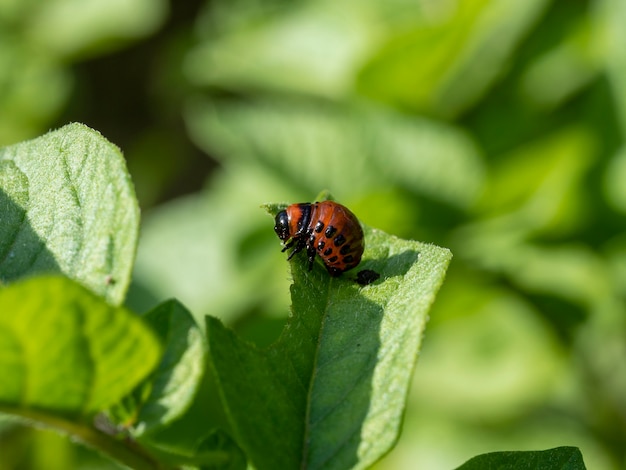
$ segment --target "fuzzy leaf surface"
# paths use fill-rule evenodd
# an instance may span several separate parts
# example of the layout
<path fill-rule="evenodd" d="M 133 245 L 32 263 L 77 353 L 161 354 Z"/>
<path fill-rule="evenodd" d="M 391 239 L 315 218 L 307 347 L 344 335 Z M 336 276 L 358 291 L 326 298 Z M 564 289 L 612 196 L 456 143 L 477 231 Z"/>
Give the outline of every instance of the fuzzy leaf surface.
<path fill-rule="evenodd" d="M 106 408 L 131 391 L 155 366 L 160 356 L 160 346 L 152 331 L 135 315 L 124 308 L 111 306 L 80 285 L 66 278 L 45 276 L 17 282 L 0 290 L 0 406 L 17 413 L 23 408 L 77 415 L 88 415 Z"/>
<path fill-rule="evenodd" d="M 559 447 L 557 448 L 541 451 L 533 451 L 497 452 L 485 454 L 474 457 L 456 470 L 513 470 L 522 468 L 528 470 L 586 470 L 580 450 L 574 447 Z"/>
<path fill-rule="evenodd" d="M 211 316 L 207 320 L 210 357 L 236 438 L 256 468 L 260 470 L 274 468 L 330 469 L 366 468 L 391 449 L 398 436 L 408 388 L 427 318 L 427 312 L 443 279 L 452 254 L 446 249 L 413 241 L 402 240 L 365 227 L 366 249 L 362 263 L 352 272 L 344 273 L 340 278 L 331 278 L 319 262 L 310 273 L 306 268 L 306 257 L 297 255 L 292 261 L 292 314 L 279 339 L 267 349 L 261 350 L 242 340 Z M 366 287 L 355 283 L 356 271 L 370 269 L 380 274 L 381 278 Z M 283 206 L 274 205 L 267 208 L 274 214 Z"/>
<path fill-rule="evenodd" d="M 138 237 L 139 211 L 132 184 L 121 151 L 95 131 L 81 124 L 71 124 L 36 139 L 0 149 L 0 282 L 8 282 L 30 275 L 44 273 L 60 273 L 79 282 L 117 306 L 123 301 L 129 282 Z"/>

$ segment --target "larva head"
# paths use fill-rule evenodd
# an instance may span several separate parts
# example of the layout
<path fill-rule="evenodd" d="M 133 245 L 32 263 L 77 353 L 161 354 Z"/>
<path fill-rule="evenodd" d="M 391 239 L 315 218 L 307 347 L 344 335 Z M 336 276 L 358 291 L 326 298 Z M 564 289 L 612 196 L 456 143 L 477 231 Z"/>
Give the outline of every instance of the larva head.
<path fill-rule="evenodd" d="M 286 241 L 291 237 L 289 225 L 289 218 L 286 210 L 282 210 L 276 215 L 275 219 L 275 223 L 274 230 L 277 235 L 282 241 Z"/>

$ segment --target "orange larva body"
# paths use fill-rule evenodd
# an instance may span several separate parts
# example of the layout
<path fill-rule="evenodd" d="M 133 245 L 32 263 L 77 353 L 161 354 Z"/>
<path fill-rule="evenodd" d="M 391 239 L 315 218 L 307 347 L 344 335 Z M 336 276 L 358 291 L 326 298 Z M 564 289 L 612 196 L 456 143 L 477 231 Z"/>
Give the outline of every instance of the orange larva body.
<path fill-rule="evenodd" d="M 361 259 L 364 248 L 364 240 L 362 228 L 356 216 L 344 206 L 332 201 L 292 204 L 276 215 L 274 231 L 285 244 L 283 251 L 295 247 L 287 259 L 306 248 L 310 270 L 316 255 L 320 256 L 330 274 L 336 276 L 358 265 Z"/>

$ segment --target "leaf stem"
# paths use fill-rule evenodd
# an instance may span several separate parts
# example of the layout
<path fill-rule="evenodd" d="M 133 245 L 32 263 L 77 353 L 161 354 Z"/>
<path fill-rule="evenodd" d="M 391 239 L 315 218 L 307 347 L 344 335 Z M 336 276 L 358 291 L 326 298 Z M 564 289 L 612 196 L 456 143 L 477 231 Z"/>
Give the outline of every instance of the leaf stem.
<path fill-rule="evenodd" d="M 15 408 L 0 404 L 0 413 L 5 413 L 21 419 L 36 427 L 51 429 L 62 433 L 105 455 L 123 465 L 136 470 L 165 470 L 169 468 L 161 464 L 133 441 L 129 440 L 120 440 L 93 427 L 81 422 L 72 421 L 67 418 L 38 410 L 22 408 Z"/>

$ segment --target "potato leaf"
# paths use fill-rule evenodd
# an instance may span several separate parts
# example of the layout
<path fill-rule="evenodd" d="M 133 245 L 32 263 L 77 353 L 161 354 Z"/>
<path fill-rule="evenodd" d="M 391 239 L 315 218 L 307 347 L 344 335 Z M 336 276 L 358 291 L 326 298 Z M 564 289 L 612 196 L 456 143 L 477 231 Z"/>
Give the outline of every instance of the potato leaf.
<path fill-rule="evenodd" d="M 380 274 L 380 279 L 365 287 L 355 283 L 356 272 L 345 273 L 339 278 L 331 278 L 321 264 L 316 264 L 311 272 L 307 271 L 305 257 L 297 256 L 292 260 L 292 315 L 280 338 L 269 349 L 261 350 L 243 341 L 214 318 L 208 316 L 207 323 L 210 357 L 236 438 L 256 468 L 260 470 L 274 468 L 366 468 L 391 449 L 398 436 L 408 388 L 427 318 L 427 312 L 442 281 L 451 256 L 448 250 L 431 245 L 399 239 L 366 227 L 366 251 L 362 263 L 354 270 L 371 269 Z M 268 207 L 274 213 L 281 208 L 277 205 Z"/>

